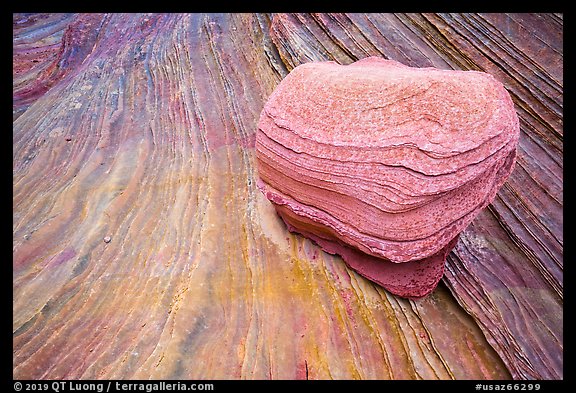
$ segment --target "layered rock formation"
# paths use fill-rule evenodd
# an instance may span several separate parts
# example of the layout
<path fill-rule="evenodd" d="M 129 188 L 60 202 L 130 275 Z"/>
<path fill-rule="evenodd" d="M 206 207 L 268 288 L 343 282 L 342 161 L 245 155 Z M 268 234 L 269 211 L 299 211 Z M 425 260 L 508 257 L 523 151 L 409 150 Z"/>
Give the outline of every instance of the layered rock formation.
<path fill-rule="evenodd" d="M 13 32 L 13 330 L 13 379 L 510 379 L 557 379 L 563 376 L 563 229 L 563 111 L 563 63 L 562 16 L 549 14 L 170 14 L 14 14 Z M 258 190 L 254 143 L 260 111 L 277 85 L 295 66 L 315 60 L 348 64 L 371 55 L 395 59 L 410 66 L 487 71 L 504 84 L 512 96 L 519 116 L 521 132 L 515 169 L 490 205 L 463 231 L 448 258 L 443 279 L 431 295 L 416 301 L 395 296 L 363 277 L 305 237 L 290 233 L 267 198 Z"/>
<path fill-rule="evenodd" d="M 494 197 L 511 172 L 514 164 L 519 133 L 518 119 L 511 98 L 503 85 L 486 73 L 441 70 L 433 68 L 414 68 L 377 57 L 369 57 L 346 66 L 330 62 L 312 62 L 296 67 L 278 86 L 265 105 L 259 121 L 256 145 L 260 178 L 259 187 L 276 206 L 278 212 L 290 229 L 314 240 L 327 252 L 341 254 L 350 267 L 396 294 L 407 297 L 420 297 L 432 292 L 443 275 L 445 258 L 456 242 L 458 235 Z"/>

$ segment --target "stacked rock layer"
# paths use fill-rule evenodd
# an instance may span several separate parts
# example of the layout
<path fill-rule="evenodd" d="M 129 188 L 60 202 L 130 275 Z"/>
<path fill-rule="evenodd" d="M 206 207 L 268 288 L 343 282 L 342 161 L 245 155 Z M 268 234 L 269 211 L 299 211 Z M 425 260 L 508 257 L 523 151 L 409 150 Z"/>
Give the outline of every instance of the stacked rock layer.
<path fill-rule="evenodd" d="M 330 62 L 310 62 L 294 68 L 269 97 L 259 119 L 256 146 L 260 189 L 273 204 L 289 229 L 312 239 L 329 253 L 340 254 L 350 267 L 397 295 L 413 298 L 425 296 L 433 290 L 443 275 L 446 256 L 454 246 L 459 234 L 494 197 L 511 172 L 514 165 L 519 134 L 519 123 L 511 98 L 502 84 L 488 74 L 482 72 L 441 70 L 433 68 L 412 68 L 390 60 L 370 57 L 345 66 Z"/>

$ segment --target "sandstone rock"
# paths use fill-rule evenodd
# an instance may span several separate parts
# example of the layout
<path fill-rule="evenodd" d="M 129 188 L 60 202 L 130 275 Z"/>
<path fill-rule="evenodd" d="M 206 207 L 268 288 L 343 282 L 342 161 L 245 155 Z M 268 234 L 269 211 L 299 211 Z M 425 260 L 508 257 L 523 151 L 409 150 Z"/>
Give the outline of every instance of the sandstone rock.
<path fill-rule="evenodd" d="M 492 201 L 514 166 L 519 135 L 519 123 L 511 98 L 502 84 L 486 73 L 470 71 L 451 71 L 432 68 L 412 68 L 391 60 L 369 57 L 346 66 L 330 62 L 310 62 L 297 67 L 278 85 L 261 112 L 256 140 L 257 159 L 260 178 L 258 186 L 275 206 L 290 230 L 311 238 L 327 252 L 340 254 L 349 266 L 397 295 L 408 297 L 421 297 L 431 292 L 442 277 L 446 256 L 454 245 L 460 232 Z"/>
<path fill-rule="evenodd" d="M 13 153 L 13 379 L 409 379 L 522 380 L 563 379 L 563 28 L 562 14 L 285 14 L 107 14 L 93 27 L 95 14 L 14 14 Z M 399 59 L 411 66 L 449 68 L 453 65 L 487 71 L 504 84 L 514 99 L 521 126 L 516 168 L 488 209 L 484 209 L 462 233 L 447 259 L 443 280 L 430 296 L 417 301 L 405 301 L 353 273 L 340 259 L 322 251 L 303 236 L 287 233 L 273 206 L 257 188 L 254 145 L 259 114 L 274 88 L 295 66 L 308 61 L 333 59 L 345 65 L 369 53 Z M 411 263 L 389 264 L 405 268 Z M 114 241 L 102 243 L 107 234 Z"/>

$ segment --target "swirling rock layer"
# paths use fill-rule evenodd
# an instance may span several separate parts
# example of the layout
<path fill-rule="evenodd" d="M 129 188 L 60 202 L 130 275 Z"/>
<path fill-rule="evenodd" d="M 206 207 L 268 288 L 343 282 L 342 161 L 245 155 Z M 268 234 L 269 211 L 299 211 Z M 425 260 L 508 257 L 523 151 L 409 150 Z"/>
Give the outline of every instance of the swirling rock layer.
<path fill-rule="evenodd" d="M 458 379 L 562 378 L 562 359 L 562 177 L 562 16 L 550 14 L 431 15 L 427 14 L 225 14 L 14 14 L 13 233 L 13 378 L 18 379 Z M 447 262 L 444 278 L 433 293 L 420 300 L 401 299 L 366 279 L 304 237 L 289 233 L 271 204 L 256 187 L 255 135 L 261 107 L 289 70 L 304 62 L 333 60 L 344 65 L 372 55 L 395 59 L 411 66 L 483 70 L 492 74 L 510 90 L 519 113 L 521 132 L 515 169 L 493 202 L 463 231 Z"/>
<path fill-rule="evenodd" d="M 259 187 L 277 207 L 278 212 L 291 229 L 312 238 L 327 251 L 339 253 L 351 267 L 398 295 L 409 297 L 420 297 L 432 292 L 443 275 L 445 258 L 456 242 L 458 234 L 489 204 L 512 171 L 519 134 L 518 118 L 508 92 L 498 81 L 484 73 L 407 67 L 397 62 L 370 56 L 345 67 L 332 62 L 313 62 L 296 67 L 281 83 L 267 101 L 259 120 L 256 146 L 260 177 Z"/>

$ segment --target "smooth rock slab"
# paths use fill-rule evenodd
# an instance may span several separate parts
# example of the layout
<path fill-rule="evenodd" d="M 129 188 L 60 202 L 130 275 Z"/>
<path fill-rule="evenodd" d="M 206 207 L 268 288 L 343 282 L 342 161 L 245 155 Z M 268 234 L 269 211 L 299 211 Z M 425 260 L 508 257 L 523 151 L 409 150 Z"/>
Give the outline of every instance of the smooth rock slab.
<path fill-rule="evenodd" d="M 370 57 L 345 66 L 330 62 L 311 62 L 297 67 L 281 82 L 265 104 L 259 120 L 256 144 L 260 188 L 273 203 L 291 231 L 298 232 L 314 240 L 327 252 L 340 254 L 349 266 L 397 295 L 408 297 L 421 297 L 431 292 L 443 275 L 445 258 L 456 242 L 458 235 L 492 200 L 513 169 L 519 134 L 519 123 L 511 98 L 502 84 L 486 73 L 471 71 L 451 71 L 432 68 L 412 68 L 393 61 Z"/>

